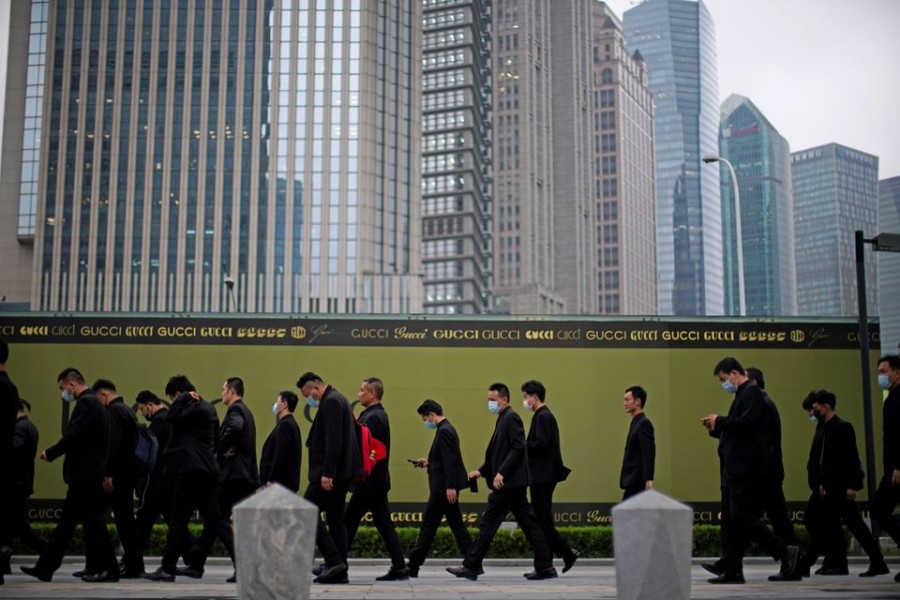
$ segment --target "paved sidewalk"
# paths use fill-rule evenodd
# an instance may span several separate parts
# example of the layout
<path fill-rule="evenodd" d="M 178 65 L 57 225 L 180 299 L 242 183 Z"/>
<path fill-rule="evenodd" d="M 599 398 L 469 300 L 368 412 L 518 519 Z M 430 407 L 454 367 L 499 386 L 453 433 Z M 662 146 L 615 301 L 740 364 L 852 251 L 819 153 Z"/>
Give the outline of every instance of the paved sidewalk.
<path fill-rule="evenodd" d="M 521 575 L 531 569 L 526 561 L 485 561 L 485 575 L 475 582 L 458 579 L 444 571 L 444 567 L 458 562 L 434 560 L 427 563 L 417 579 L 400 582 L 375 582 L 374 578 L 387 570 L 389 561 L 351 561 L 350 585 L 312 586 L 312 598 L 323 600 L 550 600 L 602 600 L 616 598 L 614 565 L 608 560 L 582 560 L 572 571 L 553 580 L 528 582 Z M 67 562 L 50 583 L 39 582 L 19 572 L 18 565 L 32 563 L 15 560 L 14 567 L 15 574 L 6 576 L 6 584 L 0 587 L 0 599 L 19 600 L 103 600 L 107 599 L 190 600 L 215 600 L 236 598 L 236 585 L 224 582 L 233 570 L 227 563 L 216 561 L 209 565 L 202 580 L 180 578 L 174 583 L 156 583 L 143 580 L 130 580 L 109 584 L 87 584 L 70 576 L 81 564 L 77 562 Z M 811 599 L 831 598 L 838 600 L 849 598 L 871 599 L 900 598 L 900 583 L 893 582 L 893 576 L 900 568 L 900 563 L 891 563 L 892 575 L 863 580 L 856 575 L 866 567 L 860 563 L 851 566 L 851 575 L 842 577 L 813 577 L 804 581 L 777 584 L 768 582 L 766 578 L 778 569 L 772 561 L 754 562 L 745 565 L 746 585 L 716 586 L 705 583 L 709 576 L 696 562 L 692 572 L 692 598 L 767 599 Z M 148 567 L 155 566 L 157 561 L 147 561 Z"/>

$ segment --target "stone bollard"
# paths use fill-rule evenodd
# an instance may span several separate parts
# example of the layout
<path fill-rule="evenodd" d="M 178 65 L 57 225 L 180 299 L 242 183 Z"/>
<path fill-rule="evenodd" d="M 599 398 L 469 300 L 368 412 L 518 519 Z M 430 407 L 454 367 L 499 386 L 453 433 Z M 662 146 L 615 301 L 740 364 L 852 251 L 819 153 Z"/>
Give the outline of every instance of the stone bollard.
<path fill-rule="evenodd" d="M 314 556 L 316 531 L 319 509 L 282 486 L 275 484 L 234 506 L 236 563 L 238 599 L 243 600 L 279 600 L 296 599 L 308 600 L 310 596 L 311 572 Z"/>
<path fill-rule="evenodd" d="M 692 509 L 653 490 L 649 490 L 639 494 L 615 506 L 612 510 L 612 514 L 617 594 L 618 600 L 685 600 L 690 598 L 692 546 Z"/>

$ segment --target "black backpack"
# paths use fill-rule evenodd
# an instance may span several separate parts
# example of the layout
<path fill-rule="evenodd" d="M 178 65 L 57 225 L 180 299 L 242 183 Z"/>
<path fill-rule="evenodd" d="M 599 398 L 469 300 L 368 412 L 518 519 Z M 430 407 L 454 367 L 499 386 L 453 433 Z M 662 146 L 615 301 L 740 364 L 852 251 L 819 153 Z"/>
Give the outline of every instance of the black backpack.
<path fill-rule="evenodd" d="M 159 445 L 155 436 L 146 425 L 141 424 L 137 424 L 137 432 L 134 450 L 135 461 L 139 470 L 148 473 L 153 470 L 157 460 Z"/>

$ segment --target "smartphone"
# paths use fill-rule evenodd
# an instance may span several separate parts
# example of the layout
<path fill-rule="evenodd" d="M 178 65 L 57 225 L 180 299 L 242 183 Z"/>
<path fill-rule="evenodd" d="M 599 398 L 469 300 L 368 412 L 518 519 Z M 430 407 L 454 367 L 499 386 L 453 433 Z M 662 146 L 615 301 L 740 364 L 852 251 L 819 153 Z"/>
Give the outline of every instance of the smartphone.
<path fill-rule="evenodd" d="M 418 465 L 419 463 L 419 461 L 414 459 L 407 458 L 406 461 L 414 465 Z"/>

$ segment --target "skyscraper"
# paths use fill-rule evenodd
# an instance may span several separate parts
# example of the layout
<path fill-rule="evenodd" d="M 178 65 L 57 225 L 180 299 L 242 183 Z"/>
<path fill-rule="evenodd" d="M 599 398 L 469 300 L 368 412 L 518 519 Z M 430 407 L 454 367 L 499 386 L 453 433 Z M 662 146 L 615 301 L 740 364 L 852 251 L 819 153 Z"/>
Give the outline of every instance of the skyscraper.
<path fill-rule="evenodd" d="M 593 44 L 593 192 L 596 204 L 597 226 L 598 310 L 601 314 L 658 315 L 653 125 L 653 99 L 648 87 L 648 69 L 639 52 L 630 54 L 627 50 L 621 23 L 604 2 L 591 2 Z"/>
<path fill-rule="evenodd" d="M 61 0 L 51 3 L 35 0 L 30 22 L 31 36 L 42 36 L 47 78 L 38 64 L 28 66 L 28 88 L 21 164 L 19 236 L 34 235 L 34 275 L 30 301 L 32 309 L 81 311 L 418 312 L 422 307 L 420 248 L 420 120 L 421 4 L 390 0 L 325 0 L 297 3 L 275 0 L 185 0 L 176 4 L 147 1 Z"/>
<path fill-rule="evenodd" d="M 795 210 L 796 268 L 798 299 L 798 314 L 806 316 L 854 316 L 858 314 L 854 230 L 863 230 L 867 236 L 874 234 L 877 220 L 878 192 L 878 157 L 837 144 L 832 143 L 792 153 L 791 162 Z M 868 311 L 870 315 L 878 315 L 876 269 L 874 259 L 866 262 Z"/>
<path fill-rule="evenodd" d="M 703 0 L 646 0 L 624 13 L 624 26 L 629 52 L 639 51 L 649 67 L 649 87 L 655 98 L 654 135 L 656 154 L 656 205 L 658 289 L 660 315 L 715 315 L 724 313 L 724 296 L 719 178 L 715 169 L 701 167 L 701 157 L 718 148 L 719 110 L 714 23 Z"/>
<path fill-rule="evenodd" d="M 490 2 L 486 0 L 424 0 L 422 205 L 423 225 L 423 264 L 425 279 L 425 312 L 439 314 L 479 314 L 492 309 L 491 212 L 491 176 L 492 132 L 490 126 L 491 92 L 491 65 Z"/>
<path fill-rule="evenodd" d="M 737 175 L 741 209 L 744 282 L 746 314 L 750 316 L 781 316 L 797 314 L 796 281 L 794 254 L 793 196 L 791 182 L 791 161 L 789 145 L 751 100 L 733 93 L 722 105 L 718 154 L 731 162 Z M 739 308 L 734 185 L 724 164 L 721 171 L 721 187 L 726 285 L 725 290 L 726 314 L 739 315 Z"/>
<path fill-rule="evenodd" d="M 878 252 L 876 262 L 877 267 L 880 335 L 882 353 L 895 353 L 900 343 L 900 255 L 893 253 Z M 875 231 L 865 233 L 866 237 L 882 233 L 900 233 L 900 176 L 881 180 L 879 184 L 878 223 Z M 866 261 L 871 262 L 872 254 L 867 254 Z"/>

